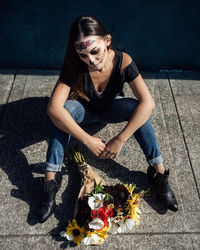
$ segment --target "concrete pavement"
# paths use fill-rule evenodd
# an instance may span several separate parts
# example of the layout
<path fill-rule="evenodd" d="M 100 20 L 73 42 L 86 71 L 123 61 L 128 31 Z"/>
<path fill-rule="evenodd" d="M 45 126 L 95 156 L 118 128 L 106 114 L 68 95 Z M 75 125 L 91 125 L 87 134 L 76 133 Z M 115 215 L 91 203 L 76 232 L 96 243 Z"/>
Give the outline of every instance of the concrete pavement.
<path fill-rule="evenodd" d="M 36 220 L 36 212 L 40 187 L 39 178 L 44 172 L 44 165 L 48 141 L 50 122 L 45 111 L 49 96 L 58 78 L 59 71 L 39 70 L 12 70 L 0 69 L 0 76 L 0 201 L 0 249 L 52 249 L 73 248 L 71 244 L 59 237 L 59 232 L 65 229 L 68 220 L 72 218 L 74 205 L 79 189 L 80 178 L 78 177 L 76 168 L 63 162 L 63 179 L 62 186 L 57 196 L 57 209 L 51 218 L 43 224 L 38 224 Z M 154 99 L 156 106 L 151 116 L 151 120 L 163 155 L 166 168 L 170 168 L 170 182 L 179 204 L 179 209 L 177 213 L 166 211 L 158 201 L 155 194 L 141 202 L 141 224 L 130 233 L 112 236 L 101 246 L 96 249 L 200 249 L 200 103 L 200 72 L 190 71 L 164 71 L 157 72 L 140 72 L 144 79 Z M 108 182 L 114 184 L 120 181 L 125 182 L 134 182 L 142 188 L 146 188 L 150 185 L 146 175 L 147 164 L 144 156 L 133 136 L 126 143 L 116 160 L 100 160 L 89 152 L 82 144 L 81 146 L 87 162 Z M 96 124 L 85 129 L 91 133 L 95 134 L 106 141 L 117 133 L 126 123 L 121 124 L 110 124 L 102 128 Z M 127 97 L 132 95 L 126 83 L 124 89 Z M 75 249 L 94 249 L 93 247 L 80 246 Z"/>

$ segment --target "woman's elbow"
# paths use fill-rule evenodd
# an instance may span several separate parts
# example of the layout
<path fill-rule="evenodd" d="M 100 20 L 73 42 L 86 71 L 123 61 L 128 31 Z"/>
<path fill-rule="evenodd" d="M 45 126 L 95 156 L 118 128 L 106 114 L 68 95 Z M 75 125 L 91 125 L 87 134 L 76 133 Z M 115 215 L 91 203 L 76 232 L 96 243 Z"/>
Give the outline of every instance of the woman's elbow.
<path fill-rule="evenodd" d="M 151 109 L 154 110 L 155 108 L 155 103 L 152 99 L 151 105 Z"/>
<path fill-rule="evenodd" d="M 153 100 L 149 100 L 146 104 L 146 106 L 147 106 L 149 111 L 152 112 L 154 110 L 155 106 L 155 104 Z"/>
<path fill-rule="evenodd" d="M 49 117 L 51 118 L 53 113 L 53 108 L 50 104 L 49 106 L 48 104 L 46 112 Z"/>

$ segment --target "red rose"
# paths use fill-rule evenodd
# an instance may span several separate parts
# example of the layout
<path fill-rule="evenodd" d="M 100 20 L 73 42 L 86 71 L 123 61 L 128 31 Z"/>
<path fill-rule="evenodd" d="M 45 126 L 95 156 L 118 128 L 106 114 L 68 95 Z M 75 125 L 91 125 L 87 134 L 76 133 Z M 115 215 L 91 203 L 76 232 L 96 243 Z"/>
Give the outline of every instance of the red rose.
<path fill-rule="evenodd" d="M 108 216 L 106 212 L 105 212 L 103 208 L 99 208 L 98 210 L 92 210 L 91 213 L 91 217 L 92 219 L 97 218 L 101 219 L 104 223 L 104 227 L 107 226 L 108 223 L 107 222 Z"/>
<path fill-rule="evenodd" d="M 103 208 L 99 208 L 98 210 L 92 210 L 91 213 L 91 217 L 92 219 L 97 218 L 101 219 L 104 223 L 104 227 L 108 225 L 108 217 L 113 217 L 114 211 L 113 213 L 113 209 L 108 209 L 108 207 L 101 207 Z"/>
<path fill-rule="evenodd" d="M 113 217 L 114 214 L 113 209 L 109 209 L 107 213 L 108 217 Z"/>

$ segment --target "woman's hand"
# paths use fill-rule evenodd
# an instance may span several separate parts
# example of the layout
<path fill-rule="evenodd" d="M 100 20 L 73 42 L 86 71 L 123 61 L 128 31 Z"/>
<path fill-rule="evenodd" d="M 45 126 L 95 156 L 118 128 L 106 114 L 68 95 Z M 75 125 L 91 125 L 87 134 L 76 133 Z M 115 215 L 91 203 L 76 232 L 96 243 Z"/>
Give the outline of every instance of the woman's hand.
<path fill-rule="evenodd" d="M 103 152 L 106 146 L 104 142 L 99 138 L 91 136 L 88 142 L 86 143 L 88 144 L 85 144 L 89 150 L 97 156 L 100 156 L 102 152 Z"/>
<path fill-rule="evenodd" d="M 106 144 L 106 146 L 104 150 L 100 155 L 99 157 L 102 159 L 109 158 L 114 158 L 112 159 L 116 158 L 117 155 L 120 151 L 124 143 L 120 138 L 116 136 L 116 137 L 113 138 L 109 140 Z"/>

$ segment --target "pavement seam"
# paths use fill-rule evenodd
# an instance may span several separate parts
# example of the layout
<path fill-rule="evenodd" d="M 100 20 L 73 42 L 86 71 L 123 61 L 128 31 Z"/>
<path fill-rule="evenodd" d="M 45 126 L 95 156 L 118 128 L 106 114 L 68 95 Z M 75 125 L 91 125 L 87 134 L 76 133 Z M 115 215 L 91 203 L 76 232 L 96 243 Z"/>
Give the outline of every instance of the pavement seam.
<path fill-rule="evenodd" d="M 165 116 L 164 107 L 161 96 L 161 92 L 160 91 L 159 86 L 157 86 L 159 94 L 159 99 L 162 109 L 162 113 L 163 119 L 167 132 L 167 136 L 171 151 L 171 154 L 173 158 L 173 162 L 175 162 L 174 154 L 173 153 L 172 146 L 170 138 L 169 134 L 170 136 L 170 133 L 169 128 L 167 124 Z M 168 75 L 166 74 L 167 79 L 165 80 L 168 80 Z"/>
<path fill-rule="evenodd" d="M 13 88 L 17 73 L 17 70 L 15 70 L 13 81 L 11 85 L 11 87 L 7 97 L 6 100 L 5 104 L 3 106 L 2 111 L 0 115 L 0 123 L 1 123 L 3 116 L 5 112 L 6 106 L 8 102 L 12 92 Z"/>
<path fill-rule="evenodd" d="M 164 123 L 167 131 L 167 135 L 170 148 L 171 154 L 173 159 L 174 165 L 175 163 L 175 159 L 174 155 L 170 138 L 170 131 L 165 117 L 164 106 L 162 101 L 160 89 L 158 84 L 157 88 L 158 88 L 159 95 L 159 99 L 162 109 L 162 114 Z M 168 74 L 165 73 L 167 72 L 163 72 L 163 73 L 166 77 L 166 80 L 168 80 L 168 84 L 170 85 L 169 81 Z M 176 181 L 178 188 L 180 194 L 181 192 L 180 188 L 178 184 L 177 175 L 176 176 Z M 157 80 L 157 77 L 156 78 Z M 182 199 L 181 200 L 182 202 Z M 183 208 L 184 210 L 184 207 Z"/>
<path fill-rule="evenodd" d="M 171 90 L 172 96 L 174 103 L 176 111 L 178 118 L 179 126 L 180 126 L 183 138 L 185 147 L 187 152 L 188 157 L 190 165 L 194 180 L 195 184 L 199 199 L 200 201 L 200 190 L 199 190 L 195 174 L 193 168 L 191 159 L 188 146 L 187 145 L 187 144 L 183 128 L 180 117 L 178 110 L 178 109 L 175 98 L 172 87 L 169 75 L 169 72 L 167 72 L 168 82 L 169 80 L 169 85 Z"/>
<path fill-rule="evenodd" d="M 149 232 L 147 233 L 123 233 L 119 234 L 111 235 L 111 237 L 114 236 L 133 236 L 148 235 L 152 236 L 155 235 L 187 235 L 200 235 L 200 232 Z M 60 234 L 53 234 L 48 233 L 44 234 L 24 234 L 20 235 L 16 234 L 2 235 L 0 235 L 0 239 L 3 238 L 7 238 L 24 237 L 50 237 L 48 236 L 55 237 L 60 236 Z"/>

